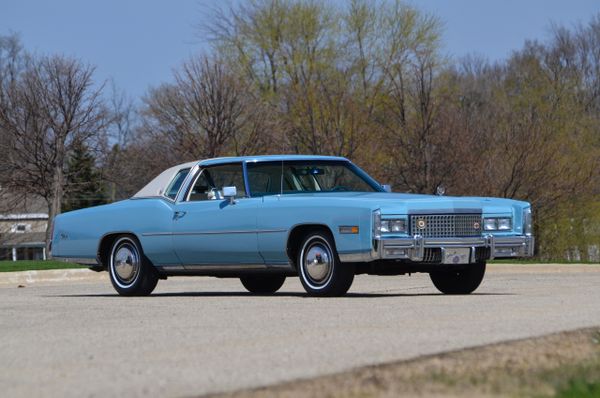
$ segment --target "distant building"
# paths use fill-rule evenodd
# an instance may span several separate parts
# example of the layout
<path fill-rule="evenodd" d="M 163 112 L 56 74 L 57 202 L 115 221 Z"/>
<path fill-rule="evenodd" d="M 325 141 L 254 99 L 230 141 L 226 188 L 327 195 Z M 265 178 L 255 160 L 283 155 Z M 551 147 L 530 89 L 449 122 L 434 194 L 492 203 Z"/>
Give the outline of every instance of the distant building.
<path fill-rule="evenodd" d="M 45 236 L 48 220 L 47 207 L 46 203 L 42 198 L 36 197 L 17 197 L 4 194 L 0 196 L 0 261 L 13 260 L 39 260 L 46 259 Z"/>

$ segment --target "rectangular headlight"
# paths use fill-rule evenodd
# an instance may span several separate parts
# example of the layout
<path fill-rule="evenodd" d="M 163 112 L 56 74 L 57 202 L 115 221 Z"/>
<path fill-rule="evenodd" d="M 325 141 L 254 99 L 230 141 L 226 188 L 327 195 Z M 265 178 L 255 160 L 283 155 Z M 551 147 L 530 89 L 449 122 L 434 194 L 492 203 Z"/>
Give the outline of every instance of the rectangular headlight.
<path fill-rule="evenodd" d="M 404 218 L 387 219 L 383 220 L 381 218 L 381 214 L 380 210 L 373 211 L 373 235 L 374 239 L 380 239 L 382 234 L 386 234 L 393 233 L 397 234 L 402 233 L 402 234 L 407 233 L 408 229 L 408 224 L 406 219 Z"/>
<path fill-rule="evenodd" d="M 508 231 L 512 230 L 512 219 L 508 217 L 493 217 L 489 218 L 484 218 L 484 231 Z"/>
<path fill-rule="evenodd" d="M 381 223 L 380 232 L 383 233 L 388 233 L 391 231 L 390 220 L 382 220 Z"/>
<path fill-rule="evenodd" d="M 498 221 L 498 230 L 503 231 L 512 230 L 512 220 L 509 218 L 499 218 Z"/>
<path fill-rule="evenodd" d="M 406 219 L 388 219 L 386 220 L 382 220 L 381 225 L 382 225 L 381 232 L 384 233 L 407 233 L 407 223 Z"/>
<path fill-rule="evenodd" d="M 389 220 L 391 232 L 401 233 L 405 233 L 407 230 L 406 226 L 407 224 L 405 219 L 397 219 L 393 220 Z"/>
<path fill-rule="evenodd" d="M 488 231 L 492 231 L 497 230 L 497 219 L 495 218 L 485 218 L 484 221 L 484 230 Z"/>

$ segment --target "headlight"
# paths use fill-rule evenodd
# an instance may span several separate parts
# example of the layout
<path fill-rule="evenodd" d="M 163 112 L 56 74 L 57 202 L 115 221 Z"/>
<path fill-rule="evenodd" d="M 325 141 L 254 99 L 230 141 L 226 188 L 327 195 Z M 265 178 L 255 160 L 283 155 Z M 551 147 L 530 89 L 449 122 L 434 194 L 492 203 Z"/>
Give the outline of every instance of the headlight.
<path fill-rule="evenodd" d="M 512 230 L 512 219 L 504 217 L 501 218 L 497 217 L 491 218 L 484 218 L 484 230 L 489 231 L 508 231 Z"/>
<path fill-rule="evenodd" d="M 391 220 L 389 221 L 391 230 L 391 232 L 402 233 L 408 232 L 407 231 L 406 224 L 406 220 L 404 219 L 394 219 L 396 220 Z"/>
<path fill-rule="evenodd" d="M 484 230 L 489 231 L 493 230 L 497 230 L 497 219 L 495 218 L 488 218 L 484 219 Z"/>
<path fill-rule="evenodd" d="M 509 218 L 499 218 L 498 221 L 498 230 L 511 230 L 512 228 L 512 220 Z"/>
<path fill-rule="evenodd" d="M 406 233 L 406 219 L 391 219 L 389 220 L 382 220 L 380 230 L 381 233 Z"/>
<path fill-rule="evenodd" d="M 533 233 L 532 216 L 532 212 L 530 207 L 525 209 L 524 208 L 523 217 L 523 233 L 526 235 L 532 235 Z"/>
<path fill-rule="evenodd" d="M 403 233 L 407 233 L 407 222 L 405 218 L 397 219 L 388 219 L 382 220 L 380 210 L 373 211 L 373 237 L 378 240 L 382 234 L 395 233 L 393 234 Z"/>

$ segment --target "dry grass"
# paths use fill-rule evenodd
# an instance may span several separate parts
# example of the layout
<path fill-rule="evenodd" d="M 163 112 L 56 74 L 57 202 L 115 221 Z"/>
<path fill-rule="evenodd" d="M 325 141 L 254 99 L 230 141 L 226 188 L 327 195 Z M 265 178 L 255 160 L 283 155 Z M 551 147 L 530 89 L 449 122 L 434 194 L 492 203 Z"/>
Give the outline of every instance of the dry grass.
<path fill-rule="evenodd" d="M 312 379 L 295 381 L 273 386 L 218 395 L 212 397 L 290 397 L 350 397 L 354 398 L 373 397 L 421 396 L 434 397 L 469 397 L 526 396 L 541 397 L 558 395 L 562 397 L 581 396 L 594 396 L 600 389 L 600 327 L 560 333 L 543 337 L 509 342 L 419 358 L 412 360 L 367 367 L 346 372 Z"/>

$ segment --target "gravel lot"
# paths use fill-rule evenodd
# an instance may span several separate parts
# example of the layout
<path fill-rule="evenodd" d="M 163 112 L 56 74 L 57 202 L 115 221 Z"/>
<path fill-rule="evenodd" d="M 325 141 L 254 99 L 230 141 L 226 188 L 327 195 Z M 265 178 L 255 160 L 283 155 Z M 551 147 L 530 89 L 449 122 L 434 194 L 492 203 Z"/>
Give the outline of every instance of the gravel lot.
<path fill-rule="evenodd" d="M 357 277 L 348 296 L 341 298 L 304 298 L 299 280 L 289 279 L 279 294 L 271 297 L 249 296 L 237 280 L 206 278 L 174 278 L 160 282 L 154 296 L 143 298 L 117 297 L 105 276 L 69 281 L 31 281 L 22 288 L 11 282 L 0 284 L 0 390 L 3 396 L 185 396 L 235 390 L 339 372 L 362 366 L 400 360 L 469 347 L 600 325 L 600 267 L 596 266 L 492 266 L 479 290 L 471 296 L 445 296 L 438 294 L 426 275 L 407 277 Z"/>

